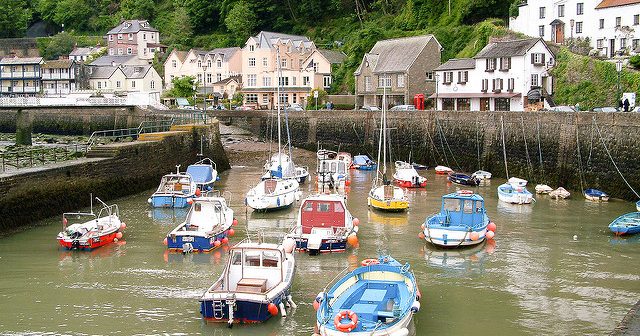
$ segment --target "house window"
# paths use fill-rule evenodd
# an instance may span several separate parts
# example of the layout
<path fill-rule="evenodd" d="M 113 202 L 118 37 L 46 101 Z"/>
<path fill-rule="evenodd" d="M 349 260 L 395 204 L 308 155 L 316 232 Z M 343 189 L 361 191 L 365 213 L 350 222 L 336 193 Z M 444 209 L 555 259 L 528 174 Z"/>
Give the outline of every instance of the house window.
<path fill-rule="evenodd" d="M 198 73 L 197 76 L 197 82 L 202 83 L 203 83 L 203 79 L 202 74 Z"/>
<path fill-rule="evenodd" d="M 443 84 L 451 84 L 451 83 L 453 80 L 453 72 L 444 72 L 444 75 Z"/>
<path fill-rule="evenodd" d="M 257 94 L 247 94 L 246 97 L 246 102 L 249 103 L 253 103 L 257 104 L 258 100 L 258 98 Z"/>
<path fill-rule="evenodd" d="M 638 48 L 640 40 L 640 39 L 633 39 L 632 42 L 632 48 L 634 51 Z"/>
<path fill-rule="evenodd" d="M 621 25 L 621 17 L 616 17 L 615 20 L 615 25 L 616 27 L 620 27 Z"/>
<path fill-rule="evenodd" d="M 255 51 L 255 45 L 249 45 L 249 51 L 251 52 Z"/>
<path fill-rule="evenodd" d="M 146 33 L 143 33 L 143 40 L 146 40 Z"/>
<path fill-rule="evenodd" d="M 176 60 L 172 60 L 172 66 L 173 68 L 177 68 L 177 61 Z"/>
<path fill-rule="evenodd" d="M 304 76 L 303 79 L 303 86 L 305 86 L 309 85 L 310 81 L 310 77 L 308 76 Z"/>
<path fill-rule="evenodd" d="M 539 85 L 539 78 L 538 74 L 532 74 L 531 77 L 531 86 L 534 87 L 538 87 Z"/>
<path fill-rule="evenodd" d="M 270 87 L 271 85 L 271 77 L 263 77 L 263 87 Z"/>
<path fill-rule="evenodd" d="M 207 63 L 207 67 L 210 68 L 211 68 L 212 64 L 211 60 L 208 60 Z"/>
<path fill-rule="evenodd" d="M 457 108 L 455 109 L 458 111 L 470 111 L 470 99 L 468 98 L 457 98 L 456 101 Z"/>
<path fill-rule="evenodd" d="M 301 70 L 303 65 L 303 60 L 301 59 L 299 59 L 299 64 L 298 66 Z M 295 99 L 295 94 L 294 97 Z"/>
<path fill-rule="evenodd" d="M 289 78 L 287 77 L 279 77 L 279 85 L 282 86 L 288 86 L 289 84 Z"/>
<path fill-rule="evenodd" d="M 624 37 L 620 39 L 620 49 L 625 49 L 627 45 L 627 41 Z"/>
<path fill-rule="evenodd" d="M 426 80 L 429 81 L 433 81 L 434 79 L 434 73 L 432 72 L 426 72 Z"/>
<path fill-rule="evenodd" d="M 133 34 L 131 33 L 128 34 L 128 39 L 131 40 L 133 40 Z"/>
<path fill-rule="evenodd" d="M 266 58 L 262 58 L 262 66 L 266 68 L 267 66 L 268 68 L 268 59 Z"/>
<path fill-rule="evenodd" d="M 289 99 L 288 94 L 284 93 L 281 93 L 279 99 L 280 104 L 284 104 L 284 105 L 288 104 Z"/>
<path fill-rule="evenodd" d="M 292 86 L 296 86 L 297 84 L 297 77 L 293 76 L 291 78 L 292 82 Z"/>
<path fill-rule="evenodd" d="M 255 87 L 257 83 L 257 81 L 256 74 L 248 74 L 247 77 L 247 86 L 250 87 Z"/>
<path fill-rule="evenodd" d="M 397 87 L 401 88 L 404 87 L 405 87 L 405 75 L 403 74 L 398 74 L 397 77 Z"/>
<path fill-rule="evenodd" d="M 372 90 L 371 76 L 365 76 L 364 78 L 365 88 L 365 92 L 368 92 Z"/>
<path fill-rule="evenodd" d="M 546 11 L 545 7 L 540 7 L 539 10 L 539 17 L 540 19 L 544 19 L 545 17 L 545 9 Z"/>
<path fill-rule="evenodd" d="M 122 40 L 123 38 L 122 34 L 118 34 L 118 40 Z"/>
<path fill-rule="evenodd" d="M 468 80 L 468 71 L 458 71 L 458 84 L 466 84 Z"/>
<path fill-rule="evenodd" d="M 483 92 L 487 92 L 488 90 L 488 79 L 482 79 L 482 84 L 481 91 Z"/>
<path fill-rule="evenodd" d="M 558 8 L 558 17 L 564 17 L 564 5 L 562 4 L 563 5 L 558 5 L 557 10 Z"/>
<path fill-rule="evenodd" d="M 262 102 L 265 106 L 266 105 L 269 103 L 269 96 L 265 94 L 263 94 L 262 97 Z"/>
<path fill-rule="evenodd" d="M 576 22 L 576 33 L 582 33 L 583 31 L 583 22 Z"/>
<path fill-rule="evenodd" d="M 281 67 L 283 68 L 287 68 L 287 59 L 282 59 L 281 62 Z"/>
<path fill-rule="evenodd" d="M 97 82 L 97 88 L 100 89 L 102 88 L 102 84 L 101 86 L 102 82 Z"/>
<path fill-rule="evenodd" d="M 511 58 L 509 57 L 501 57 L 500 60 L 500 70 L 503 71 L 508 71 L 510 68 L 511 70 Z"/>
<path fill-rule="evenodd" d="M 150 84 L 150 88 L 153 89 L 155 89 L 155 81 L 153 80 L 151 80 Z"/>
<path fill-rule="evenodd" d="M 584 3 L 577 3 L 576 14 L 577 15 L 582 15 L 584 11 Z"/>
<path fill-rule="evenodd" d="M 212 75 L 211 73 L 207 73 L 206 75 L 207 79 L 206 78 L 207 83 L 212 83 Z"/>
<path fill-rule="evenodd" d="M 222 60 L 218 59 L 216 62 L 217 68 L 221 68 L 222 66 Z"/>
<path fill-rule="evenodd" d="M 379 79 L 378 87 L 385 88 L 390 88 L 391 86 L 391 76 L 389 75 L 380 75 L 378 79 Z"/>
<path fill-rule="evenodd" d="M 136 85 L 135 81 L 132 81 L 131 84 L 132 84 L 132 88 L 135 88 L 136 86 Z"/>
<path fill-rule="evenodd" d="M 109 35 L 109 41 L 113 41 L 113 35 Z"/>
<path fill-rule="evenodd" d="M 531 63 L 535 65 L 544 65 L 545 59 L 545 55 L 542 53 L 532 53 L 531 56 Z"/>
<path fill-rule="evenodd" d="M 497 93 L 501 92 L 501 91 L 503 88 L 503 79 L 502 79 L 497 78 L 492 80 L 493 91 Z"/>
<path fill-rule="evenodd" d="M 486 71 L 489 72 L 494 71 L 496 68 L 496 59 L 492 58 L 488 58 L 487 60 L 486 58 Z"/>
<path fill-rule="evenodd" d="M 201 68 L 202 64 L 203 63 L 199 60 L 197 63 L 197 67 L 200 68 Z"/>
<path fill-rule="evenodd" d="M 132 49 L 133 48 L 129 47 L 127 49 L 127 54 L 130 55 L 132 54 Z"/>
<path fill-rule="evenodd" d="M 442 101 L 442 110 L 455 110 L 455 100 L 452 98 L 443 98 Z"/>
<path fill-rule="evenodd" d="M 508 81 L 508 86 L 507 91 L 512 92 L 514 91 L 515 85 L 515 79 L 513 78 L 509 78 Z"/>
<path fill-rule="evenodd" d="M 597 47 L 598 49 L 602 49 L 603 47 L 603 39 L 598 39 L 597 42 Z"/>
<path fill-rule="evenodd" d="M 120 88 L 121 86 L 121 82 L 120 81 L 116 81 L 116 88 Z"/>
<path fill-rule="evenodd" d="M 123 55 L 123 49 L 122 48 L 118 48 L 118 55 Z"/>
<path fill-rule="evenodd" d="M 599 19 L 599 29 L 603 29 L 604 27 L 604 19 Z"/>
<path fill-rule="evenodd" d="M 114 55 L 114 49 L 113 48 L 109 48 L 109 55 Z"/>
<path fill-rule="evenodd" d="M 508 98 L 495 98 L 494 102 L 496 111 L 509 111 L 510 109 L 510 99 Z"/>
<path fill-rule="evenodd" d="M 256 65 L 256 59 L 254 58 L 249 58 L 248 66 L 251 67 L 255 67 Z"/>
<path fill-rule="evenodd" d="M 540 37 L 544 37 L 545 30 L 544 27 L 545 29 L 544 25 L 540 25 L 539 28 L 539 35 Z"/>
<path fill-rule="evenodd" d="M 324 75 L 323 80 L 323 86 L 326 88 L 330 87 L 332 82 L 332 79 L 330 75 Z"/>
<path fill-rule="evenodd" d="M 640 23 L 640 15 L 637 14 L 633 16 L 633 24 L 635 25 L 639 25 Z"/>

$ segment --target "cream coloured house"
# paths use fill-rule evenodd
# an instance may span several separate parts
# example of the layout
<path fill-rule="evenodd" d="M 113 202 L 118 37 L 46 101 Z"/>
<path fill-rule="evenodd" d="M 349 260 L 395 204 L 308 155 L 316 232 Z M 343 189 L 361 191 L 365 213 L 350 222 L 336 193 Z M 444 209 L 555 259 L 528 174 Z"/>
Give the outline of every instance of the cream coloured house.
<path fill-rule="evenodd" d="M 132 66 L 120 65 L 118 66 L 90 66 L 89 85 L 90 89 L 103 93 L 116 93 L 120 94 L 137 93 L 148 94 L 151 100 L 158 102 L 162 91 L 162 79 L 151 65 Z"/>
<path fill-rule="evenodd" d="M 238 46 L 229 48 L 219 48 L 207 51 L 192 49 L 188 52 L 174 50 L 169 55 L 164 64 L 165 74 L 165 89 L 171 89 L 173 79 L 188 76 L 194 77 L 199 84 L 199 90 L 202 91 L 212 92 L 214 83 L 240 74 L 242 69 L 241 50 Z"/>

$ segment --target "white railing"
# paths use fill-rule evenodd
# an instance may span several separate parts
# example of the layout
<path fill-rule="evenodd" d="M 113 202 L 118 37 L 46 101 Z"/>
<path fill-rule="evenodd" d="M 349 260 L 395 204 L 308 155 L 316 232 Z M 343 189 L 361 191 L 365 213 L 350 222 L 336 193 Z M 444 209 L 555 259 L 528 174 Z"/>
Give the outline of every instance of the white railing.
<path fill-rule="evenodd" d="M 0 99 L 0 106 L 5 107 L 26 107 L 49 106 L 102 106 L 106 105 L 110 106 L 115 105 L 119 106 L 150 105 L 149 101 L 141 101 L 139 102 L 134 99 L 115 97 L 35 97 L 4 97 Z"/>

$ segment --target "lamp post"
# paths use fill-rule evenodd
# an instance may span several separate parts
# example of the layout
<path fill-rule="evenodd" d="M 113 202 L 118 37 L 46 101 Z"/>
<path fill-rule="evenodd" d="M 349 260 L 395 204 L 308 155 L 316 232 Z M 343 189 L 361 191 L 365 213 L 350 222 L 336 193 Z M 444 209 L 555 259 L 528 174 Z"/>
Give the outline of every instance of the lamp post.
<path fill-rule="evenodd" d="M 573 20 L 572 18 L 570 21 L 570 39 L 573 40 L 573 30 L 575 22 L 574 18 Z"/>
<path fill-rule="evenodd" d="M 203 99 L 203 112 L 206 112 L 206 100 L 207 96 L 206 87 L 206 74 L 207 66 L 203 66 L 203 86 L 204 90 Z"/>
<path fill-rule="evenodd" d="M 438 111 L 438 90 L 439 74 L 435 73 L 434 72 L 435 84 L 435 99 L 434 110 Z"/>
<path fill-rule="evenodd" d="M 619 106 L 620 105 L 620 101 L 621 83 L 621 73 L 623 65 L 623 64 L 622 60 L 617 60 L 616 63 L 616 70 L 618 75 L 617 78 L 617 87 L 616 102 Z"/>

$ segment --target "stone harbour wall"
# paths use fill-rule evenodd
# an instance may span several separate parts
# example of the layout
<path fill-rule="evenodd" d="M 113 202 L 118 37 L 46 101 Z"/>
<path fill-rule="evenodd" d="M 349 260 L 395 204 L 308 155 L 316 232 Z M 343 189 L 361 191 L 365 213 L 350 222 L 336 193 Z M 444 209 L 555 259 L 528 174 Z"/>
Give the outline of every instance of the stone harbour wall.
<path fill-rule="evenodd" d="M 505 148 L 509 175 L 528 179 L 530 184 L 543 183 L 554 187 L 563 186 L 573 191 L 589 188 L 601 189 L 618 198 L 637 200 L 635 196 L 621 178 L 609 157 L 605 145 L 619 169 L 631 185 L 640 193 L 640 145 L 640 113 L 550 112 L 479 112 L 457 111 L 396 111 L 387 113 L 391 160 L 408 160 L 410 153 L 413 161 L 433 166 L 446 165 L 457 171 L 471 173 L 479 169 L 490 171 L 497 177 L 507 177 L 502 153 Z M 288 113 L 292 145 L 315 151 L 319 142 L 322 148 L 348 151 L 353 154 L 366 153 L 376 159 L 380 124 L 380 111 L 306 111 Z M 241 127 L 267 138 L 276 133 L 273 111 L 217 111 L 212 113 L 223 122 Z M 284 142 L 288 135 L 283 131 Z"/>

